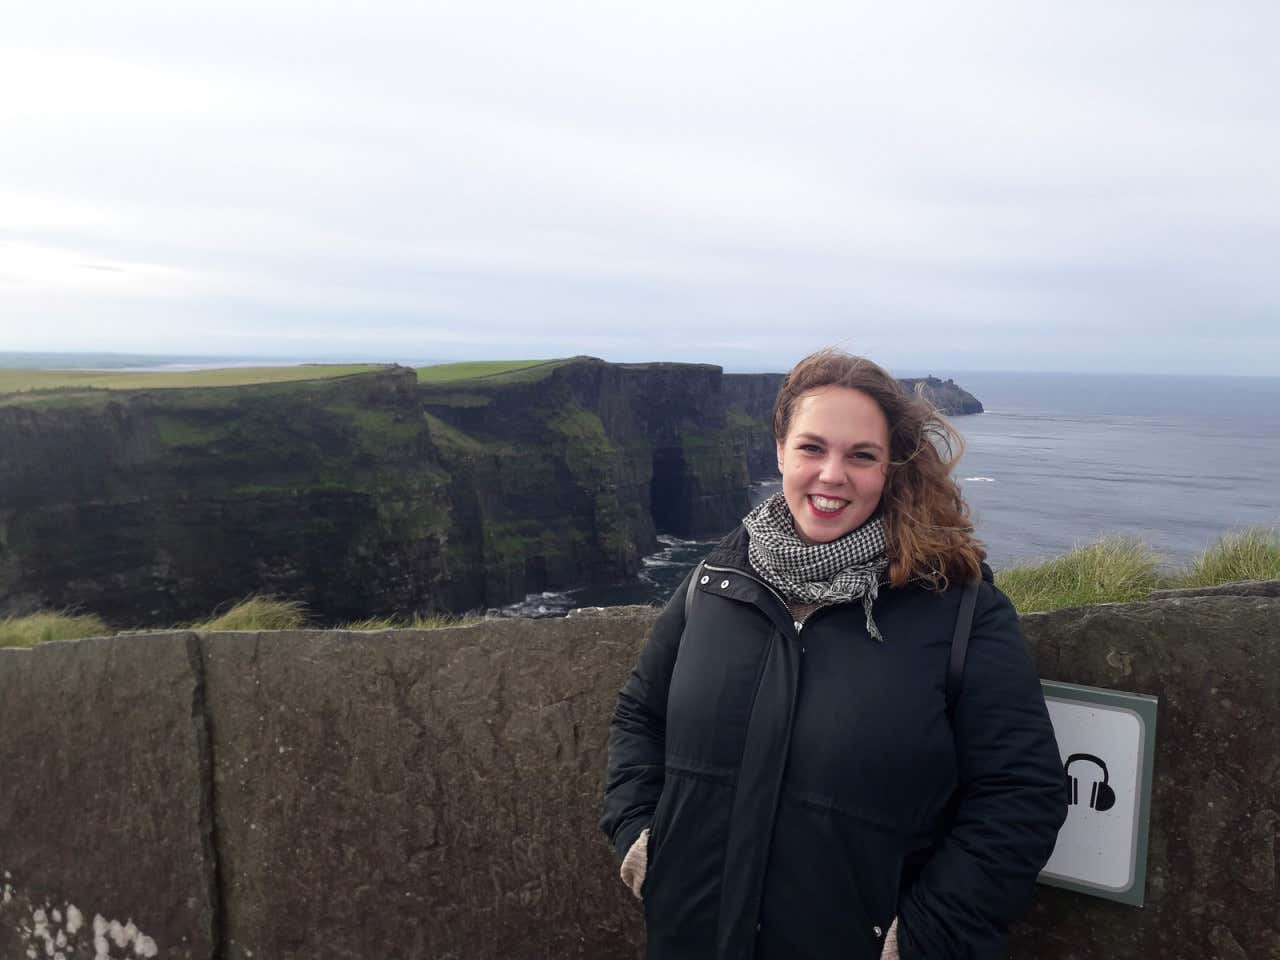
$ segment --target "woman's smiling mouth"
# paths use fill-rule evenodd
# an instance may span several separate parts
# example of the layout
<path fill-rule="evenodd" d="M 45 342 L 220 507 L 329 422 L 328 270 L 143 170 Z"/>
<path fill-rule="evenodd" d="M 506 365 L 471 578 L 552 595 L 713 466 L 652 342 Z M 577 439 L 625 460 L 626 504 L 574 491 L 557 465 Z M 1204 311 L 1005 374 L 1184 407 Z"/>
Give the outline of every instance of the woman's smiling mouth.
<path fill-rule="evenodd" d="M 826 517 L 838 514 L 850 501 L 842 499 L 826 497 L 814 494 L 810 494 L 807 499 L 812 510 L 820 516 Z"/>

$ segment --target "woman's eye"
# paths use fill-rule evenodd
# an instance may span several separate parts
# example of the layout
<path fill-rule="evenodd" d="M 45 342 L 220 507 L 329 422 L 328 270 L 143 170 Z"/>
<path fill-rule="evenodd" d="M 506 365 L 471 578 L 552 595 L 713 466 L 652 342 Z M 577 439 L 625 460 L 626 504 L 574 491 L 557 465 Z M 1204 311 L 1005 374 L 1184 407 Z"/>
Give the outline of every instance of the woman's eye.
<path fill-rule="evenodd" d="M 878 459 L 875 454 L 869 451 L 857 451 L 852 454 L 852 459 L 868 462 L 874 462 Z"/>
<path fill-rule="evenodd" d="M 821 447 L 816 444 L 808 443 L 810 444 L 801 444 L 799 447 L 800 450 L 807 453 L 821 453 Z"/>

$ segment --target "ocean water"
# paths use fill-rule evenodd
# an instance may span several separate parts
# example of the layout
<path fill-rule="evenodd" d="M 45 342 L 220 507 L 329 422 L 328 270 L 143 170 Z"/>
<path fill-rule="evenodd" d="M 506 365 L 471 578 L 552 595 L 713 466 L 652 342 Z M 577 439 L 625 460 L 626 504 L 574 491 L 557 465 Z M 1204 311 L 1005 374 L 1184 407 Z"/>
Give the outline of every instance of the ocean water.
<path fill-rule="evenodd" d="M 968 446 L 957 473 L 994 567 L 1053 556 L 1103 535 L 1118 534 L 1144 539 L 1170 567 L 1186 562 L 1227 532 L 1249 526 L 1280 527 L 1280 378 L 1258 378 L 1060 374 L 968 373 L 955 378 L 984 403 L 986 414 L 954 419 Z"/>
<path fill-rule="evenodd" d="M 1105 535 L 1126 535 L 1146 541 L 1169 568 L 1184 564 L 1227 532 L 1251 526 L 1280 528 L 1280 378 L 1260 378 L 984 372 L 943 372 L 984 402 L 985 414 L 953 418 L 967 445 L 956 473 L 994 568 L 1050 558 Z M 558 615 L 576 606 L 663 602 L 711 544 L 663 538 L 662 550 L 649 559 L 636 582 L 538 596 L 533 608 L 517 605 L 523 615 Z M 780 483 L 765 483 L 752 489 L 752 504 L 780 489 Z"/>

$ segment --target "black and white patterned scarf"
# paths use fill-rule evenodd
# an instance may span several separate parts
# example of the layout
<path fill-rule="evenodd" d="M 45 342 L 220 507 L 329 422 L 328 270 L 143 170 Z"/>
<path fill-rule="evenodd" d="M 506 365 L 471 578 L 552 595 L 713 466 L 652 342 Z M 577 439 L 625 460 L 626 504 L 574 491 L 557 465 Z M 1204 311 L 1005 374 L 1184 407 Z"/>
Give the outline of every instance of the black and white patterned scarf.
<path fill-rule="evenodd" d="M 753 568 L 788 601 L 825 605 L 862 599 L 868 633 L 879 642 L 884 640 L 872 618 L 872 604 L 877 596 L 880 576 L 888 567 L 884 521 L 879 515 L 845 535 L 829 543 L 807 544 L 800 539 L 783 494 L 778 493 L 758 505 L 742 521 L 749 535 L 749 560 Z"/>

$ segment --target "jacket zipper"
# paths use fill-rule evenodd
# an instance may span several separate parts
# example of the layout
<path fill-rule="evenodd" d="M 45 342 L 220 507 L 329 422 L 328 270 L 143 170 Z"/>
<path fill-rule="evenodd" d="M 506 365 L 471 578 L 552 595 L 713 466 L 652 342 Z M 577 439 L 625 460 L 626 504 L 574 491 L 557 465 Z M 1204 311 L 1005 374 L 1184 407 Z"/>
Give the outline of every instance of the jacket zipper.
<path fill-rule="evenodd" d="M 789 618 L 791 615 L 790 609 L 780 594 L 767 583 L 752 573 L 736 568 L 715 566 L 705 563 L 701 566 L 705 570 L 723 573 L 735 573 L 752 581 L 763 587 L 774 596 L 787 612 Z M 798 638 L 803 626 L 803 621 L 791 619 Z"/>

